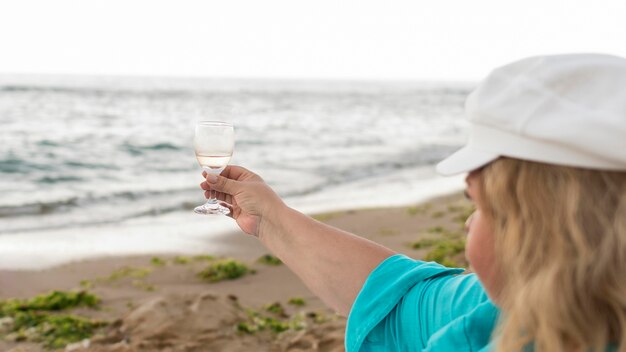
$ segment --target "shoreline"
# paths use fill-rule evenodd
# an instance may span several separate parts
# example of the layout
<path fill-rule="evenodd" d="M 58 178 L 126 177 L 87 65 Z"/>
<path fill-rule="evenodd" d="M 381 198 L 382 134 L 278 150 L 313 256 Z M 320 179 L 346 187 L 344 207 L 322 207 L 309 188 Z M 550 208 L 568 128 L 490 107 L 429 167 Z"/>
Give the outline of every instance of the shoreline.
<path fill-rule="evenodd" d="M 193 253 L 197 254 L 208 253 L 237 252 L 231 247 L 239 244 L 223 239 L 240 232 L 234 221 L 226 217 L 216 217 L 210 218 L 199 216 L 189 210 L 129 219 L 118 223 L 102 224 L 92 224 L 81 227 L 70 227 L 27 232 L 17 232 L 0 235 L 0 270 L 40 270 L 72 262 L 117 256 L 135 256 L 140 255 Z M 405 172 L 397 175 L 398 179 L 392 182 L 377 177 L 337 187 L 327 187 L 323 191 L 296 198 L 286 198 L 285 202 L 294 209 L 307 214 L 317 214 L 362 209 L 401 207 L 426 202 L 461 190 L 463 183 L 460 177 L 440 177 L 430 178 L 430 171 L 423 170 L 428 176 L 420 175 L 414 183 L 406 184 L 406 180 L 416 176 L 415 171 L 405 170 Z"/>
<path fill-rule="evenodd" d="M 93 346 L 78 351 L 138 351 L 142 349 L 137 343 L 155 343 L 155 338 L 169 338 L 171 343 L 193 343 L 223 351 L 247 351 L 253 346 L 264 346 L 257 350 L 312 351 L 314 346 L 320 351 L 342 351 L 345 318 L 335 316 L 285 265 L 269 265 L 258 262 L 259 258 L 269 253 L 255 237 L 237 231 L 209 239 L 215 242 L 220 251 L 200 253 L 206 256 L 193 258 L 200 252 L 103 257 L 77 261 L 37 270 L 0 270 L 0 301 L 12 298 L 26 299 L 55 290 L 69 291 L 84 290 L 101 298 L 101 309 L 95 310 L 79 309 L 75 314 L 121 324 L 134 337 L 125 349 L 115 349 L 111 341 L 93 338 Z M 459 191 L 409 206 L 364 208 L 326 212 L 311 215 L 315 219 L 372 240 L 416 259 L 424 259 L 436 252 L 436 246 L 419 244 L 421 239 L 448 241 L 462 237 L 462 219 L 471 207 Z M 301 315 L 308 324 L 302 331 L 290 330 L 277 334 L 268 332 L 236 333 L 233 329 L 234 323 L 245 324 L 245 312 L 250 310 L 263 311 L 271 304 L 278 304 L 285 312 L 275 318 L 290 321 Z M 214 337 L 201 343 L 197 325 L 182 327 L 168 325 L 184 309 L 185 303 L 205 299 L 210 296 L 216 306 L 206 307 L 202 321 L 218 318 L 224 320 L 221 332 L 225 339 Z M 199 278 L 198 273 L 220 257 L 234 258 L 254 272 L 236 279 L 210 283 Z M 16 346 L 28 351 L 43 351 L 40 345 L 0 340 L 0 350 L 9 350 Z M 165 319 L 161 328 L 130 319 L 139 313 L 151 316 L 150 320 Z M 440 259 L 463 265 L 463 253 L 456 252 Z M 307 303 L 301 307 L 289 304 L 292 299 L 301 299 Z M 166 309 L 154 307 L 156 301 L 172 306 Z M 101 333 L 114 340 L 110 327 Z M 189 347 L 180 351 L 203 351 Z M 219 307 L 227 310 L 216 314 Z M 151 317 L 159 311 L 163 312 L 157 317 Z M 275 347 L 282 344 L 287 347 Z"/>

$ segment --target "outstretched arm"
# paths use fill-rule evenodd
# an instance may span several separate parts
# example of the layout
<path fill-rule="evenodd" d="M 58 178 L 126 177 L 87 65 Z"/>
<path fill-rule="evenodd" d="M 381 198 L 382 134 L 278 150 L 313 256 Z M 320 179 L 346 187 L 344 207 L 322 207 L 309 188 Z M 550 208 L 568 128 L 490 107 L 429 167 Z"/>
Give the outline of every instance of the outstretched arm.
<path fill-rule="evenodd" d="M 218 198 L 231 205 L 231 214 L 243 231 L 257 237 L 275 255 L 285 263 L 306 285 L 315 294 L 338 313 L 347 316 L 356 297 L 369 274 L 382 261 L 395 253 L 391 250 L 368 240 L 319 222 L 285 205 L 282 201 L 259 176 L 241 167 L 229 166 L 220 176 L 206 175 L 206 181 L 200 185 L 206 191 L 213 190 L 218 192 Z"/>

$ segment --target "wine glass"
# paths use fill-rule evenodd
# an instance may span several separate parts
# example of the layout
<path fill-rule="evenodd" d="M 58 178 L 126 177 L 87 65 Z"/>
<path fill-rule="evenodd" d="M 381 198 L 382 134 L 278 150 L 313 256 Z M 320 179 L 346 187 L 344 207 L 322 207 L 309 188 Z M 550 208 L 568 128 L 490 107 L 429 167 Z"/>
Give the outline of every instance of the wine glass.
<path fill-rule="evenodd" d="M 232 156 L 234 145 L 234 128 L 232 124 L 219 121 L 201 121 L 196 124 L 194 139 L 194 147 L 197 160 L 200 165 L 207 173 L 219 175 L 228 164 Z M 214 196 L 214 191 L 210 190 L 210 197 L 205 204 L 199 206 L 194 209 L 195 213 L 208 215 L 213 214 L 229 215 L 230 209 L 222 205 Z"/>

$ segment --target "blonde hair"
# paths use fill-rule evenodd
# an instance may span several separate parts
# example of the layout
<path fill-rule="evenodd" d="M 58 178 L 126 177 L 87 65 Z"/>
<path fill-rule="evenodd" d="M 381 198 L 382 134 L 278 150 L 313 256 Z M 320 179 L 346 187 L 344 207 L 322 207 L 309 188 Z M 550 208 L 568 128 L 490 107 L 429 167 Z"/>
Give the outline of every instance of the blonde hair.
<path fill-rule="evenodd" d="M 610 343 L 616 344 L 620 351 L 626 351 L 626 172 L 601 171 L 553 165 L 501 157 L 481 170 L 481 191 L 484 213 L 494 224 L 496 261 L 503 279 L 503 288 L 497 299 L 504 312 L 495 334 L 498 351 L 520 351 L 532 344 L 535 351 L 604 351 Z"/>

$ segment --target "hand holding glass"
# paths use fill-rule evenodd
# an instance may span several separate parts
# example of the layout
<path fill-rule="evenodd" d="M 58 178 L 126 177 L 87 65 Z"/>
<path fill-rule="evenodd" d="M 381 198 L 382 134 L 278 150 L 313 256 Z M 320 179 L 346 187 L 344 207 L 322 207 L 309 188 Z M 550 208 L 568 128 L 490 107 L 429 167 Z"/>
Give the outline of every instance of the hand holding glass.
<path fill-rule="evenodd" d="M 207 173 L 219 175 L 228 164 L 232 156 L 234 145 L 234 129 L 233 125 L 225 122 L 213 121 L 202 121 L 197 123 L 195 130 L 194 143 L 194 147 L 197 159 L 200 165 Z M 199 214 L 218 214 L 229 215 L 230 209 L 222 205 L 214 196 L 214 191 L 210 191 L 210 197 L 205 204 L 195 208 L 193 211 Z"/>

